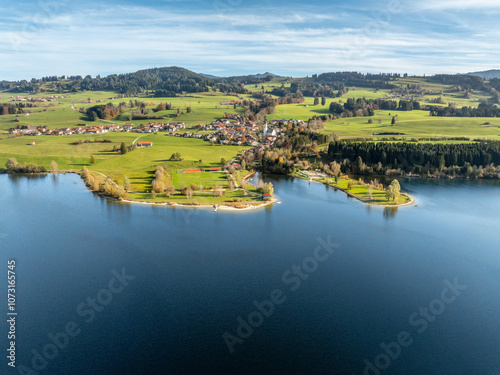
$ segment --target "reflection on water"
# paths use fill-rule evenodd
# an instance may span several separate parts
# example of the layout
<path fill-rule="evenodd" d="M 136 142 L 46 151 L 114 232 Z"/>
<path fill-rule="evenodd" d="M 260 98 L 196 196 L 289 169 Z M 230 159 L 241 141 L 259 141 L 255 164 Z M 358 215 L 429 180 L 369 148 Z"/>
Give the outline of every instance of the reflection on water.
<path fill-rule="evenodd" d="M 386 220 L 392 219 L 395 217 L 398 210 L 398 208 L 396 207 L 385 207 L 384 210 L 383 215 Z"/>
<path fill-rule="evenodd" d="M 97 374 L 364 374 L 365 359 L 381 358 L 381 343 L 396 341 L 398 332 L 409 331 L 416 343 L 402 352 L 400 360 L 392 361 L 386 372 L 394 375 L 425 374 L 433 375 L 500 374 L 498 351 L 500 344 L 500 302 L 496 296 L 500 287 L 499 218 L 500 207 L 499 184 L 403 180 L 418 201 L 418 206 L 380 208 L 348 198 L 343 192 L 283 176 L 263 176 L 273 183 L 281 203 L 265 209 L 240 212 L 206 209 L 189 209 L 121 203 L 91 194 L 77 175 L 51 177 L 41 176 L 0 176 L 0 239 L 4 265 L 9 257 L 17 258 L 23 287 L 18 300 L 23 309 L 22 337 L 17 354 L 21 364 L 31 363 L 34 349 L 41 353 L 49 333 L 64 329 L 64 323 L 75 319 L 83 330 L 47 368 L 44 374 Z M 254 311 L 261 311 L 272 290 L 283 290 L 287 302 L 275 307 L 273 313 L 231 355 L 222 338 L 224 331 L 236 336 L 240 317 L 245 320 Z M 119 271 L 124 267 L 135 279 L 87 326 L 74 309 L 89 297 L 102 299 L 113 269 Z M 428 312 L 437 307 L 444 280 L 456 280 L 468 288 L 433 321 L 422 335 L 407 321 L 411 313 L 425 307 Z M 315 257 L 326 254 L 318 245 L 318 238 L 342 244 L 329 259 L 316 263 Z M 129 353 L 146 353 L 148 361 L 139 361 Z M 293 284 L 301 288 L 293 293 Z"/>
<path fill-rule="evenodd" d="M 41 180 L 47 178 L 48 174 L 8 174 L 8 176 L 9 180 L 16 184 L 17 184 L 21 181 L 26 180 L 28 181 L 33 180 Z"/>

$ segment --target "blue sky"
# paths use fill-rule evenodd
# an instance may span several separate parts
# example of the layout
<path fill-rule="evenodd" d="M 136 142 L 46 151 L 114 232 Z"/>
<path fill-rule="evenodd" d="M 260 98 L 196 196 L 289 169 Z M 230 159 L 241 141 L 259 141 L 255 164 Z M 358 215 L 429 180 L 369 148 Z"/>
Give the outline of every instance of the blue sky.
<path fill-rule="evenodd" d="M 120 1 L 30 0 L 18 2 L 0 2 L 0 79 L 13 80 L 52 75 L 92 75 L 130 72 L 145 68 L 177 65 L 196 71 L 221 76 L 269 72 L 285 75 L 302 76 L 331 71 L 392 72 L 415 74 L 453 73 L 500 68 L 499 28 L 500 0 L 422 0 L 418 1 L 396 0 L 367 1 L 361 0 L 342 1 L 250 0 L 171 0 Z"/>

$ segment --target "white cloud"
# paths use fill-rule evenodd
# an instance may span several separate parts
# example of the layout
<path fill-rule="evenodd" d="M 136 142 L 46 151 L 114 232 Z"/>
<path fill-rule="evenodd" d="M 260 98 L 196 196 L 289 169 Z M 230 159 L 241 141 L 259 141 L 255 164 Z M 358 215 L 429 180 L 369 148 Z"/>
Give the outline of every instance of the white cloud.
<path fill-rule="evenodd" d="M 127 72 L 147 67 L 177 65 L 203 72 L 237 72 L 270 71 L 290 75 L 318 73 L 323 71 L 344 70 L 425 73 L 472 71 L 478 66 L 493 65 L 500 59 L 495 31 L 478 28 L 475 37 L 419 29 L 395 18 L 374 31 L 367 30 L 359 15 L 342 13 L 331 14 L 311 11 L 302 13 L 284 8 L 282 12 L 243 12 L 237 10 L 219 15 L 214 12 L 193 12 L 189 14 L 162 9 L 139 7 L 114 6 L 74 11 L 67 10 L 51 15 L 44 24 L 24 29 L 26 19 L 10 26 L 10 30 L 0 32 L 0 79 L 22 79 L 47 75 L 100 74 Z"/>
<path fill-rule="evenodd" d="M 468 10 L 491 9 L 500 9 L 500 2 L 497 0 L 442 0 L 438 1 L 434 0 L 428 0 L 420 3 L 416 5 L 417 9 L 422 10 Z"/>

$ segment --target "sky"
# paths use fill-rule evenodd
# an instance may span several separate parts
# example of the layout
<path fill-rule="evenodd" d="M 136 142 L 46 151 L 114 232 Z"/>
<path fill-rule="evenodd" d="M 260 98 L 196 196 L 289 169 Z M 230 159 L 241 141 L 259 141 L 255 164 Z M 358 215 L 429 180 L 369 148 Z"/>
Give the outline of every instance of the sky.
<path fill-rule="evenodd" d="M 344 71 L 400 73 L 416 74 L 459 73 L 500 68 L 499 26 L 500 0 L 383 0 L 377 1 L 355 0 L 346 1 L 250 0 L 108 0 L 104 1 L 48 0 L 0 1 L 0 80 L 13 80 L 37 78 L 54 75 L 102 75 L 132 72 L 151 67 L 180 66 L 201 73 L 225 76 L 270 72 L 281 75 L 299 77 L 325 72 Z"/>

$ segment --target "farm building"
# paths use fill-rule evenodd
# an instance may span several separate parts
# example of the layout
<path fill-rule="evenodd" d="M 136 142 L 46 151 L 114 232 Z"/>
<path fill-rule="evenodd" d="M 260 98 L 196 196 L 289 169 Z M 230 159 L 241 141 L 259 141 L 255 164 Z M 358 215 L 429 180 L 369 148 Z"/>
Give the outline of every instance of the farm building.
<path fill-rule="evenodd" d="M 137 145 L 137 147 L 142 148 L 148 147 L 152 147 L 153 146 L 153 142 L 138 142 Z"/>

